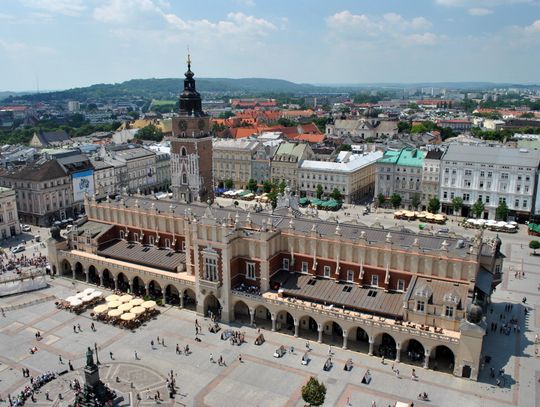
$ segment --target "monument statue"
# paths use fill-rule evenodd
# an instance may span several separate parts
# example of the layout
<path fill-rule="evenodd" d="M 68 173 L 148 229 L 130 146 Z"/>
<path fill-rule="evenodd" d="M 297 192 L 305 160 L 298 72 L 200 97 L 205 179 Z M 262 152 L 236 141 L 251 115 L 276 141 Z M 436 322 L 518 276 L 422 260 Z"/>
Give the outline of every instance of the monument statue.
<path fill-rule="evenodd" d="M 86 357 L 86 366 L 93 366 L 94 364 L 93 356 L 93 352 L 91 348 L 89 347 L 87 348 Z"/>

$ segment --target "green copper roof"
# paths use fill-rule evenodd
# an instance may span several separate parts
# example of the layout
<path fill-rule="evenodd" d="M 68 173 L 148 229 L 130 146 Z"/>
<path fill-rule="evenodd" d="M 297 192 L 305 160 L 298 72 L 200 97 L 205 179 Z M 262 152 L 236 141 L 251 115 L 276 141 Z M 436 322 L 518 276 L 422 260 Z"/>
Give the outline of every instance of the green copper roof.
<path fill-rule="evenodd" d="M 383 156 L 378 162 L 384 164 L 390 164 L 402 166 L 418 167 L 422 168 L 424 160 L 426 152 L 416 149 L 409 148 L 405 148 L 400 151 L 386 151 Z"/>

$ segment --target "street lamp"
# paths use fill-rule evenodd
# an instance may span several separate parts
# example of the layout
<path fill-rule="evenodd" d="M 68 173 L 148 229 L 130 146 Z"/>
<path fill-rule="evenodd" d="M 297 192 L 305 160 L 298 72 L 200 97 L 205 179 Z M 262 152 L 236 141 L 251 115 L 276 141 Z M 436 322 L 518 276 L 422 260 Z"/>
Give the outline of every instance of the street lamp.
<path fill-rule="evenodd" d="M 100 365 L 100 363 L 98 355 L 98 349 L 97 344 L 95 341 L 94 346 L 96 357 L 96 364 L 99 365 Z"/>

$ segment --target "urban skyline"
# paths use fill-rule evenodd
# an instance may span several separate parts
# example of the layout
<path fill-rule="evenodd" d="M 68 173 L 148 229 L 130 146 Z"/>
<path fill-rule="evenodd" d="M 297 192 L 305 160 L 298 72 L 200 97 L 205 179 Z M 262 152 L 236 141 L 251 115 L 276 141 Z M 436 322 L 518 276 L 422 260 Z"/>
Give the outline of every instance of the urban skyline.
<path fill-rule="evenodd" d="M 0 18 L 0 63 L 0 90 L 23 91 L 42 89 L 63 89 L 101 83 L 120 82 L 135 78 L 164 77 L 181 77 L 188 45 L 191 49 L 198 77 L 260 77 L 284 79 L 299 83 L 397 83 L 481 81 L 515 83 L 537 83 L 535 68 L 540 60 L 540 19 L 534 18 L 540 10 L 539 2 L 534 0 L 426 0 L 415 2 L 362 2 L 342 1 L 335 3 L 297 1 L 293 3 L 238 0 L 206 2 L 204 6 L 158 0 L 97 0 L 92 2 L 57 0 L 21 0 L 4 5 Z"/>

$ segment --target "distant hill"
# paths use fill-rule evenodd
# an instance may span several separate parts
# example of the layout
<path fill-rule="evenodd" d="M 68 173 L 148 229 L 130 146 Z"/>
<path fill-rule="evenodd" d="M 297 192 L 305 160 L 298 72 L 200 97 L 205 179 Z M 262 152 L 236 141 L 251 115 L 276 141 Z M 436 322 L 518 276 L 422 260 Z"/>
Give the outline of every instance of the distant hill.
<path fill-rule="evenodd" d="M 153 78 L 151 79 L 136 79 L 114 84 L 97 84 L 86 87 L 21 96 L 17 95 L 16 98 L 34 101 L 49 101 L 73 99 L 82 101 L 89 99 L 110 99 L 122 97 L 138 97 L 158 99 L 176 98 L 183 88 L 183 79 L 177 78 L 167 78 L 159 79 Z M 219 78 L 197 78 L 197 89 L 202 92 L 221 92 L 271 93 L 317 92 L 327 88 L 304 84 L 298 84 L 284 80 L 260 78 L 245 78 L 241 79 Z"/>

